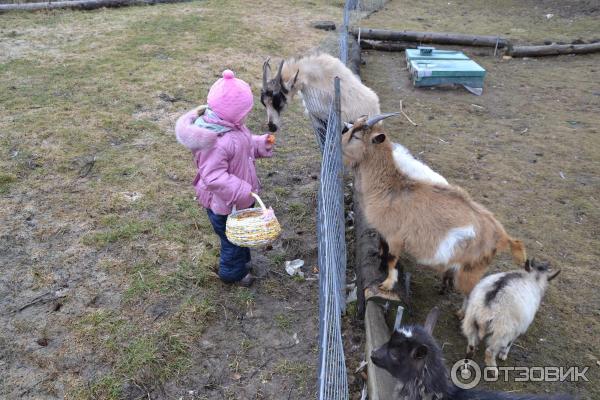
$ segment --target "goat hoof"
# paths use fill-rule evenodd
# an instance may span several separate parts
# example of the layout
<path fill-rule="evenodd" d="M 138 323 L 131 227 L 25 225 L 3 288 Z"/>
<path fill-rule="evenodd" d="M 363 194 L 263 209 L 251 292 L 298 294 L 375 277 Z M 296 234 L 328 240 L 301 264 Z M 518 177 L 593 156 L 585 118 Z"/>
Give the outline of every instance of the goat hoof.
<path fill-rule="evenodd" d="M 461 309 L 461 310 L 456 311 L 455 314 L 459 320 L 463 320 L 465 316 L 465 314 L 464 310 Z"/>
<path fill-rule="evenodd" d="M 507 357 L 507 354 L 501 354 L 498 356 L 500 360 L 505 361 L 506 361 Z"/>

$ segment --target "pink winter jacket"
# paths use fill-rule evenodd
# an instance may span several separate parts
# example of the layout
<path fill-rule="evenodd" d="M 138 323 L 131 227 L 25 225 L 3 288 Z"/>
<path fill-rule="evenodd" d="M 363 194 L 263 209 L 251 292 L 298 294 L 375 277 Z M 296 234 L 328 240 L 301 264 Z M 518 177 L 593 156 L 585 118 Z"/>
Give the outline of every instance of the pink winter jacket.
<path fill-rule="evenodd" d="M 204 207 L 211 209 L 215 214 L 226 215 L 231 213 L 234 204 L 238 209 L 248 208 L 255 201 L 250 192 L 259 192 L 260 184 L 256 173 L 255 164 L 255 158 L 272 156 L 272 149 L 267 149 L 267 135 L 254 135 L 244 124 L 227 126 L 233 129 L 220 136 L 213 131 L 193 125 L 198 115 L 194 109 L 180 117 L 176 124 L 176 132 L 177 140 L 192 151 L 197 168 L 197 175 L 193 182 L 199 203 Z"/>

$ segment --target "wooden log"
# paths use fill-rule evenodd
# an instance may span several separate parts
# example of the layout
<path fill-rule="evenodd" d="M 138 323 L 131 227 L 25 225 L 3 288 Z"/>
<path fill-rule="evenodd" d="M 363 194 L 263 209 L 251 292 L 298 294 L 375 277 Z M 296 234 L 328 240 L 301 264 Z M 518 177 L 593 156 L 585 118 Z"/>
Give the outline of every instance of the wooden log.
<path fill-rule="evenodd" d="M 361 39 L 360 44 L 361 48 L 367 50 L 372 50 L 394 52 L 398 52 L 406 50 L 408 48 L 416 48 L 419 44 L 416 42 L 387 42 L 364 40 Z"/>
<path fill-rule="evenodd" d="M 563 45 L 557 44 L 534 46 L 515 46 L 509 49 L 508 54 L 513 57 L 531 57 L 548 56 L 570 54 L 585 54 L 597 52 L 600 52 L 600 42 L 595 43 L 583 44 L 565 44 Z"/>
<path fill-rule="evenodd" d="M 150 5 L 162 3 L 176 3 L 190 0 L 75 0 L 71 1 L 44 2 L 32 3 L 22 3 L 0 4 L 0 13 L 12 11 L 33 11 L 57 9 L 91 10 L 105 7 L 107 8 L 127 6 L 138 5 Z"/>
<path fill-rule="evenodd" d="M 371 353 L 390 339 L 390 330 L 386 322 L 383 308 L 379 305 L 372 301 L 368 301 L 366 306 L 365 321 L 366 338 L 365 351 L 365 359 L 367 362 L 367 387 L 370 400 L 394 400 L 393 392 L 396 385 L 396 380 L 386 371 L 374 365 L 371 359 Z"/>
<path fill-rule="evenodd" d="M 494 47 L 503 48 L 508 46 L 509 42 L 505 39 L 498 36 L 473 35 L 453 33 L 435 32 L 401 31 L 396 31 L 380 29 L 360 28 L 360 38 L 368 40 L 393 41 L 402 41 L 459 45 L 475 46 Z M 352 34 L 358 36 L 359 32 L 359 28 L 352 28 Z"/>
<path fill-rule="evenodd" d="M 353 195 L 354 207 L 355 256 L 355 267 L 357 279 L 357 313 L 359 318 L 364 318 L 366 307 L 366 301 L 365 292 L 373 282 L 382 277 L 382 274 L 379 269 L 380 259 L 378 252 L 379 248 L 379 234 L 367 224 L 361 204 L 360 194 L 356 191 L 356 180 L 355 178 Z"/>
<path fill-rule="evenodd" d="M 383 301 L 392 304 L 398 304 L 400 300 L 397 296 L 393 299 L 388 299 L 373 283 L 381 274 L 378 267 L 380 262 L 379 251 L 379 234 L 368 226 L 361 204 L 361 197 L 357 189 L 355 178 L 353 189 L 353 197 L 355 245 L 355 270 L 357 278 L 357 310 L 358 318 L 364 318 L 366 335 L 365 356 L 367 363 L 367 388 L 369 400 L 392 400 L 396 384 L 395 379 L 387 372 L 374 365 L 371 360 L 371 352 L 389 340 L 390 332 L 387 324 L 384 310 L 379 303 Z M 356 40 L 352 40 L 349 54 L 348 67 L 360 77 L 360 45 Z"/>
<path fill-rule="evenodd" d="M 360 196 L 356 188 L 356 180 L 354 180 L 353 193 L 354 226 L 355 240 L 355 268 L 357 279 L 357 317 L 362 320 L 365 316 L 366 304 L 365 292 L 371 283 L 381 276 L 378 267 L 380 260 L 378 254 L 379 238 L 378 233 L 369 227 L 360 204 Z M 360 79 L 360 67 L 361 59 L 360 52 L 361 48 L 356 39 L 350 34 L 349 43 L 350 47 L 348 61 L 348 66 Z"/>
<path fill-rule="evenodd" d="M 317 29 L 326 30 L 324 31 L 336 30 L 336 26 L 334 22 L 332 21 L 314 21 L 310 23 L 311 27 Z"/>

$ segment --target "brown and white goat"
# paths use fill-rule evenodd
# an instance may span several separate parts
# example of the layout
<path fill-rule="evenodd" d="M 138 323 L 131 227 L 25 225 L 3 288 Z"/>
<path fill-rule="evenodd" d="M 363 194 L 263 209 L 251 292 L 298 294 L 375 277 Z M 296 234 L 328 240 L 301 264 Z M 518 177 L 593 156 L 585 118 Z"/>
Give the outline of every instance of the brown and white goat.
<path fill-rule="evenodd" d="M 378 231 L 389 246 L 388 271 L 387 277 L 380 287 L 385 290 L 392 290 L 398 279 L 396 264 L 401 253 L 407 253 L 413 256 L 419 264 L 431 267 L 442 274 L 453 273 L 455 287 L 466 296 L 485 273 L 497 251 L 510 248 L 515 263 L 523 266 L 526 256 L 522 242 L 509 236 L 499 221 L 485 208 L 471 199 L 465 191 L 456 186 L 435 184 L 411 179 L 398 168 L 394 160 L 392 145 L 378 122 L 393 113 L 369 118 L 362 117 L 342 136 L 342 150 L 345 164 L 353 169 L 357 187 L 361 195 L 366 219 L 370 226 Z M 465 302 L 459 315 L 464 315 Z"/>
<path fill-rule="evenodd" d="M 325 53 L 320 53 L 302 57 L 297 59 L 293 58 L 281 61 L 275 77 L 270 79 L 269 74 L 270 70 L 269 59 L 263 65 L 263 85 L 261 93 L 261 102 L 267 110 L 267 123 L 271 132 L 277 131 L 280 125 L 280 115 L 298 93 L 305 97 L 312 96 L 311 103 L 323 105 L 322 109 L 316 111 L 321 115 L 312 115 L 324 122 L 327 121 L 330 104 L 333 98 L 333 83 L 335 76 L 340 78 L 341 103 L 342 121 L 353 121 L 363 115 L 373 116 L 380 113 L 379 99 L 375 92 L 363 84 L 357 76 L 337 58 Z"/>

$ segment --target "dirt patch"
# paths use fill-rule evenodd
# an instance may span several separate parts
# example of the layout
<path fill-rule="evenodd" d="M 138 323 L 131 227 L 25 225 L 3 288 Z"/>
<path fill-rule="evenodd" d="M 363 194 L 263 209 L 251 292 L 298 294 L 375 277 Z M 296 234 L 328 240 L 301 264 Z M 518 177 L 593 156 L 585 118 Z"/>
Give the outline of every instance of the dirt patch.
<path fill-rule="evenodd" d="M 477 97 L 460 88 L 436 89 L 415 89 L 408 79 L 403 53 L 363 52 L 364 65 L 361 72 L 364 82 L 379 94 L 383 111 L 397 111 L 402 99 L 405 112 L 419 125 L 415 127 L 402 118 L 389 119 L 386 126 L 393 139 L 409 148 L 411 152 L 453 183 L 467 189 L 473 197 L 494 212 L 512 235 L 524 240 L 530 256 L 547 259 L 565 274 L 550 286 L 538 315 L 529 331 L 517 341 L 517 346 L 502 365 L 547 366 L 589 366 L 589 382 L 569 383 L 521 383 L 515 382 L 487 384 L 489 388 L 539 393 L 565 391 L 576 394 L 583 399 L 598 398 L 599 324 L 600 297 L 598 293 L 599 276 L 596 266 L 599 256 L 600 182 L 597 178 L 600 168 L 597 111 L 600 107 L 599 86 L 594 81 L 600 56 L 567 56 L 517 60 L 502 60 L 491 56 L 491 52 L 482 49 L 453 47 L 464 51 L 488 71 L 483 96 Z M 524 26 L 517 21 L 537 18 L 536 8 L 503 8 L 501 20 L 478 13 L 477 6 L 466 15 L 456 11 L 463 6 L 441 2 L 407 4 L 393 1 L 387 4 L 385 11 L 373 15 L 365 26 L 392 28 L 391 17 L 412 21 L 403 29 L 465 31 L 464 18 L 476 19 L 478 28 L 502 23 L 506 28 L 495 32 L 507 32 L 510 26 Z M 457 295 L 441 296 L 436 293 L 437 278 L 431 271 L 413 270 L 416 315 L 410 321 L 422 322 L 429 309 L 438 303 L 443 311 L 436 333 L 449 367 L 464 356 L 466 345 L 457 320 L 451 313 L 462 301 Z M 558 20 L 563 36 L 577 36 L 585 26 Z M 495 261 L 489 272 L 505 271 L 514 268 L 505 255 Z M 558 15 L 576 13 L 566 4 L 551 3 Z M 555 28 L 546 30 L 539 28 L 534 37 L 551 37 Z M 446 10 L 442 28 L 426 20 L 441 18 L 440 9 Z M 578 15 L 585 19 L 597 12 L 582 6 Z M 475 29 L 473 33 L 491 33 L 489 28 Z M 483 354 L 479 351 L 475 360 L 483 362 Z M 519 35 L 526 42 L 529 31 Z"/>
<path fill-rule="evenodd" d="M 598 4 L 594 1 L 522 1 L 511 0 L 495 5 L 480 2 L 476 3 L 467 3 L 454 1 L 424 0 L 418 3 L 413 2 L 406 3 L 406 7 L 400 7 L 396 1 L 387 2 L 383 10 L 360 22 L 360 26 L 404 30 L 451 32 L 490 35 L 496 35 L 507 38 L 516 43 L 542 43 L 546 40 L 569 43 L 573 40 L 580 39 L 592 40 L 598 37 Z"/>

